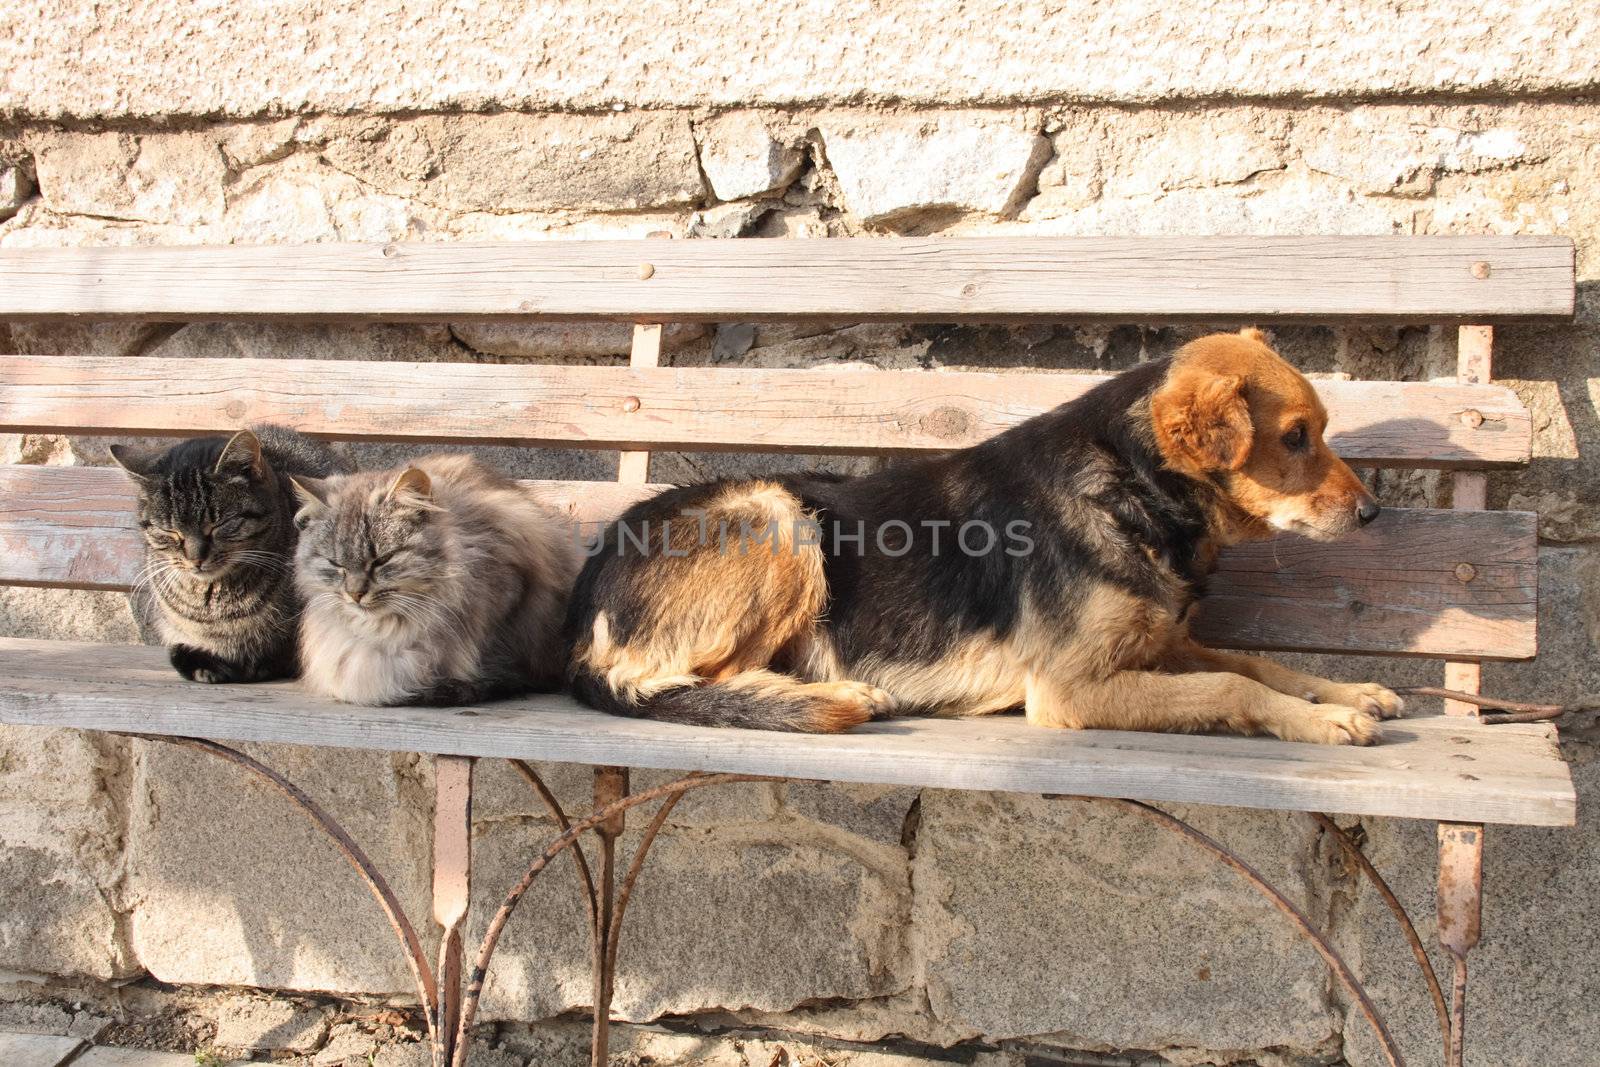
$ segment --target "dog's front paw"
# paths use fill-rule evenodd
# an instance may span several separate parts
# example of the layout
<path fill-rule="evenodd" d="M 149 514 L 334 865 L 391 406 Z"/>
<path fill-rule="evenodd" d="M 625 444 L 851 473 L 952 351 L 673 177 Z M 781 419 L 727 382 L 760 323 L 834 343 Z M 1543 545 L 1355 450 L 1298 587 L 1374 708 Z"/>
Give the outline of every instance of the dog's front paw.
<path fill-rule="evenodd" d="M 1327 683 L 1326 687 L 1317 693 L 1318 700 L 1323 703 L 1342 705 L 1361 709 L 1382 719 L 1398 718 L 1404 711 L 1404 700 L 1389 689 L 1376 683 Z"/>
<path fill-rule="evenodd" d="M 1374 714 L 1357 707 L 1332 704 L 1309 704 L 1302 713 L 1294 716 L 1276 726 L 1271 732 L 1285 740 L 1334 745 L 1371 745 L 1381 739 L 1382 729 Z"/>

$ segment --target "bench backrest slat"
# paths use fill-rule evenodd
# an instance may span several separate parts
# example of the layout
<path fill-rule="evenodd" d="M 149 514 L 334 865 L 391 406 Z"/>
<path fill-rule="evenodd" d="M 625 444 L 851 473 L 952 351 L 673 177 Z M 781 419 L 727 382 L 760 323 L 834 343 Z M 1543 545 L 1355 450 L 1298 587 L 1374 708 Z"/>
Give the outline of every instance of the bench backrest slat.
<path fill-rule="evenodd" d="M 1523 513 L 1392 509 L 1380 522 L 1336 543 L 1322 544 L 1287 538 L 1226 551 L 1195 619 L 1195 632 L 1218 645 L 1242 648 L 1521 659 L 1535 652 L 1537 562 L 1534 515 Z M 133 490 L 122 472 L 112 469 L 0 465 L 0 583 L 125 589 L 139 573 L 143 546 L 132 520 Z M 584 523 L 601 523 L 660 487 L 581 482 L 536 482 L 543 497 Z M 1473 569 L 1470 579 L 1461 579 L 1463 563 Z"/>
<path fill-rule="evenodd" d="M 1573 244 L 1563 237 L 954 238 L 271 246 L 0 249 L 0 319 L 285 320 L 303 322 L 532 320 L 735 321 L 1496 323 L 1570 318 L 1575 298 Z M 625 450 L 629 477 L 643 478 L 642 454 L 662 448 L 892 455 L 967 446 L 1076 396 L 1103 379 L 1083 374 L 582 366 L 201 358 L 0 355 L 0 432 L 180 435 L 226 432 L 252 421 L 274 421 L 329 438 L 419 443 L 553 445 Z M 1462 660 L 1527 658 L 1535 653 L 1537 545 L 1531 514 L 1391 509 L 1378 524 L 1330 545 L 1285 538 L 1226 551 L 1193 621 L 1196 634 L 1217 645 L 1245 648 L 1433 656 Z M 1317 381 L 1330 413 L 1329 443 L 1357 466 L 1477 470 L 1526 464 L 1531 454 L 1531 417 L 1513 392 L 1498 385 Z M 121 471 L 90 468 L 0 467 L 0 583 L 120 590 L 136 578 L 143 550 L 131 516 L 132 491 Z M 541 491 L 585 522 L 606 521 L 649 487 L 596 483 L 540 483 Z"/>
<path fill-rule="evenodd" d="M 333 438 L 555 444 L 592 448 L 675 448 L 855 453 L 891 453 L 968 446 L 1071 398 L 1105 379 L 1099 375 L 847 370 L 695 369 L 294 360 L 0 356 L 0 431 L 175 434 L 230 432 L 245 422 L 274 421 Z M 1501 386 L 1416 382 L 1319 381 L 1316 385 L 1330 411 L 1329 441 L 1338 453 L 1363 466 L 1492 467 L 1526 463 L 1531 449 L 1531 417 L 1513 392 Z"/>
<path fill-rule="evenodd" d="M 1225 321 L 1503 322 L 1566 317 L 1573 311 L 1573 244 L 1566 238 L 1529 236 L 1388 237 L 1033 237 L 698 241 L 559 241 L 531 243 L 89 248 L 0 250 L 0 319 L 82 315 L 170 320 L 245 318 L 390 321 L 543 318 L 607 318 L 641 322 L 827 319 L 955 322 L 1016 320 Z"/>

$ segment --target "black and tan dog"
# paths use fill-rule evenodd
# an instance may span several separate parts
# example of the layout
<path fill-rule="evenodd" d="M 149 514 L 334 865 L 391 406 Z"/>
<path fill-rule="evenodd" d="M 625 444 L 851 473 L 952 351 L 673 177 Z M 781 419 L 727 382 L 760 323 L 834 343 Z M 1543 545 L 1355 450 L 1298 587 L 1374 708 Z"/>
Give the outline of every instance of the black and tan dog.
<path fill-rule="evenodd" d="M 578 580 L 568 621 L 574 691 L 586 703 L 614 713 L 686 723 L 807 731 L 839 731 L 894 709 L 973 716 L 1021 707 L 1032 724 L 1071 728 L 1264 733 L 1295 741 L 1367 744 L 1379 737 L 1378 718 L 1398 714 L 1402 702 L 1382 685 L 1337 683 L 1293 671 L 1264 659 L 1203 648 L 1188 637 L 1185 618 L 1220 547 L 1285 531 L 1330 540 L 1374 519 L 1380 509 L 1351 470 L 1323 442 L 1327 413 L 1307 380 L 1269 348 L 1258 330 L 1196 339 L 1170 359 L 1133 368 L 1071 402 L 969 449 L 897 463 L 863 478 L 803 475 L 721 482 L 668 491 L 631 508 L 609 529 Z"/>

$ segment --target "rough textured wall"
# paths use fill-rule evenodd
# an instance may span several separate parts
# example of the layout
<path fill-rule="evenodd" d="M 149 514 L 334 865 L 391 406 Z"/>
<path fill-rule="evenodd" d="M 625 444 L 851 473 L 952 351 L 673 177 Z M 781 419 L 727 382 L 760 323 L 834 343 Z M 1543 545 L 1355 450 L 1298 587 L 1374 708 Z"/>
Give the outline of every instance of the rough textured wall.
<path fill-rule="evenodd" d="M 219 0 L 151 0 L 116 6 L 85 0 L 22 0 L 0 16 L 12 78 L 0 92 L 0 106 L 43 117 L 157 117 L 175 114 L 245 116 L 306 111 L 423 111 L 454 108 L 497 109 L 774 105 L 894 100 L 935 105 L 1071 99 L 1120 102 L 1189 98 L 1572 91 L 1595 85 L 1593 44 L 1600 22 L 1594 6 L 1555 0 L 1440 0 L 1430 3 L 1210 0 L 1198 5 L 1142 0 L 1045 4 L 1016 0 L 964 5 L 908 0 L 785 0 L 759 5 L 651 0 L 622 5 L 595 0 L 529 5 L 465 4 L 434 0 L 375 8 L 355 0 L 241 5 Z"/>
<path fill-rule="evenodd" d="M 968 24 L 932 5 L 780 6 L 755 18 L 640 4 L 625 17 L 570 3 L 520 21 L 429 10 L 398 30 L 361 36 L 345 18 L 235 12 L 211 24 L 157 4 L 122 16 L 75 4 L 12 14 L 0 131 L 0 245 L 522 239 L 673 234 L 680 238 L 796 238 L 859 233 L 1563 233 L 1579 242 L 1580 312 L 1574 325 L 1498 330 L 1496 368 L 1537 414 L 1534 466 L 1491 479 L 1491 504 L 1541 511 L 1542 656 L 1485 671 L 1492 691 L 1562 699 L 1600 692 L 1600 289 L 1600 105 L 1578 94 L 1596 87 L 1594 9 L 1581 5 L 1288 5 L 1218 1 L 1193 10 L 1104 4 L 1091 16 L 1001 11 Z M 616 1006 L 632 1020 L 688 1015 L 860 1040 L 977 1041 L 1011 1061 L 1027 1046 L 1140 1051 L 1176 1063 L 1375 1064 L 1363 1023 L 1279 916 L 1185 847 L 1109 810 L 1032 797 L 792 784 L 750 785 L 692 797 L 676 810 L 630 916 Z M 344 865 L 270 795 L 197 757 L 108 738 L 7 729 L 0 747 L 0 970 L 101 982 L 147 973 L 164 982 L 402 996 L 410 983 L 377 913 Z M 1590 1063 L 1597 979 L 1583 903 L 1600 888 L 1596 834 L 1588 824 L 1573 831 L 1500 830 L 1489 833 L 1489 913 L 1472 996 L 1478 1067 Z M 1167 351 L 1200 329 L 834 325 L 682 327 L 669 333 L 667 359 L 679 365 L 1116 369 Z M 336 327 L 10 325 L 0 336 L 19 352 L 467 361 L 626 361 L 627 327 L 471 325 Z M 1330 927 L 1424 1064 L 1435 1063 L 1429 1008 L 1382 908 L 1302 817 L 1196 809 L 1185 814 L 1247 852 Z M 331 805 L 388 871 L 414 915 L 426 915 L 429 767 L 409 756 L 259 749 Z M 491 1018 L 545 1020 L 587 1004 L 587 962 L 564 866 L 523 905 L 489 984 Z M 1295 328 L 1278 331 L 1280 347 L 1313 373 L 1420 379 L 1453 373 L 1453 331 Z M 478 922 L 550 825 L 503 767 L 483 766 Z M 131 641 L 127 611 L 112 595 L 0 590 L 0 631 Z M 1391 872 L 1430 935 L 1431 830 L 1373 820 L 1362 827 L 1371 857 Z M 612 454 L 499 449 L 493 458 L 525 475 L 608 478 Z M 105 463 L 104 441 L 33 436 L 3 439 L 0 462 Z M 652 476 L 675 481 L 767 462 L 693 453 L 656 456 Z M 1438 502 L 1437 476 L 1386 472 L 1379 485 L 1388 503 Z M 1322 665 L 1400 683 L 1437 680 L 1431 666 L 1374 660 Z M 1597 788 L 1590 741 L 1578 730 L 1567 744 L 1585 811 Z M 556 789 L 576 802 L 588 786 L 582 769 L 549 767 Z"/>

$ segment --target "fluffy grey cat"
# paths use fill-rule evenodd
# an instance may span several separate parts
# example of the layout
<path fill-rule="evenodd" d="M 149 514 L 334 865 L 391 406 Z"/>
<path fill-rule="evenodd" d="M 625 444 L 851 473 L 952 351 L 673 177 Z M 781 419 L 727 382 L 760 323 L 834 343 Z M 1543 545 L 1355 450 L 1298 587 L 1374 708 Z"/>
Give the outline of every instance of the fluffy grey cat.
<path fill-rule="evenodd" d="M 187 679 L 209 683 L 254 682 L 296 675 L 299 599 L 291 577 L 297 530 L 293 520 L 297 506 L 290 476 L 325 477 L 350 468 L 324 445 L 282 427 L 263 425 L 233 435 L 190 439 L 161 452 L 113 445 L 110 453 L 140 488 L 136 515 L 147 546 L 145 567 L 129 598 L 144 640 L 168 644 L 171 665 Z"/>
<path fill-rule="evenodd" d="M 295 521 L 302 526 L 295 577 L 306 603 L 301 636 L 304 683 L 312 690 L 348 703 L 458 705 L 554 686 L 563 674 L 560 627 L 580 554 L 573 529 L 564 517 L 540 504 L 524 487 L 463 454 L 427 457 L 402 470 L 362 473 L 326 481 L 295 479 L 303 506 Z"/>

